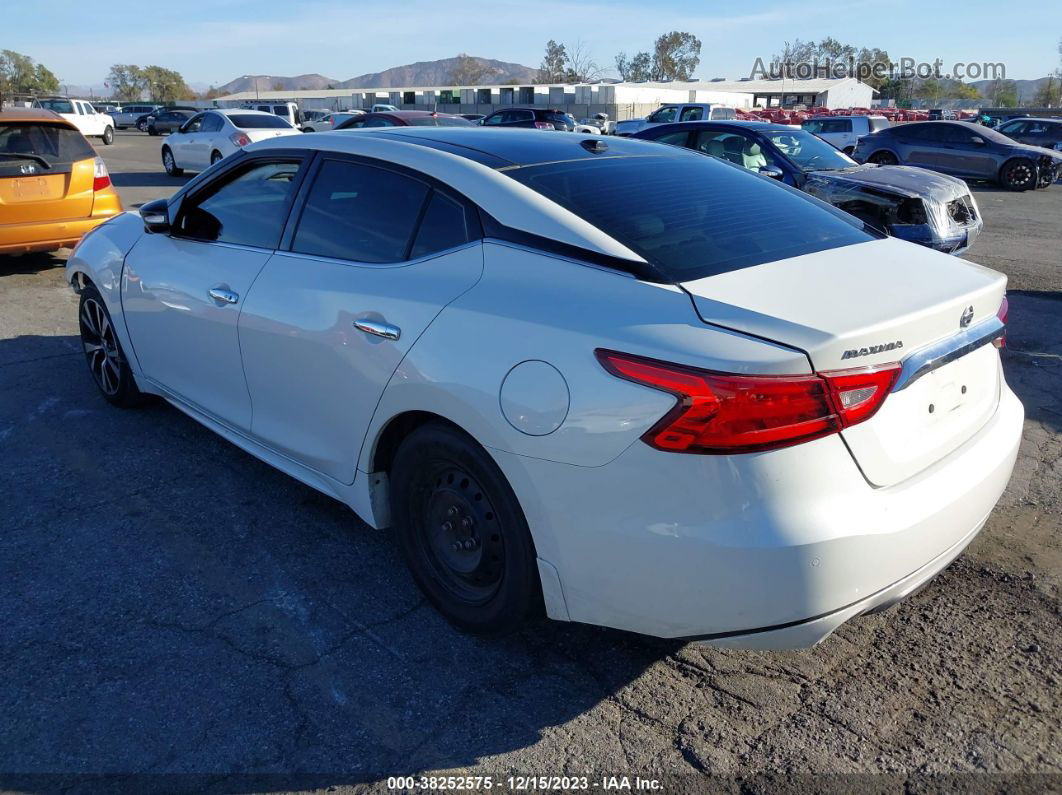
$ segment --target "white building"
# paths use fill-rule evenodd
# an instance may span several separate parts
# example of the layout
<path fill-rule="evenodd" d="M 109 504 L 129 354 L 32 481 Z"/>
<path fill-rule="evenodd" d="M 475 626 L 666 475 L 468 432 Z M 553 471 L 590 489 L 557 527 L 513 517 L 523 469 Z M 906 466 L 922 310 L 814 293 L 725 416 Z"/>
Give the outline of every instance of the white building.
<path fill-rule="evenodd" d="M 689 102 L 715 102 L 737 108 L 770 107 L 800 103 L 833 107 L 869 107 L 873 90 L 851 77 L 840 80 L 823 79 L 776 81 L 705 81 L 654 83 L 611 83 L 535 85 L 484 85 L 464 87 L 424 87 L 242 92 L 218 98 L 215 102 L 221 107 L 234 107 L 257 102 L 295 101 L 303 109 L 347 110 L 353 108 L 366 109 L 375 104 L 390 104 L 404 110 L 437 110 L 441 112 L 487 114 L 501 107 L 516 105 L 557 107 L 581 118 L 601 112 L 616 120 L 642 117 L 662 104 Z"/>

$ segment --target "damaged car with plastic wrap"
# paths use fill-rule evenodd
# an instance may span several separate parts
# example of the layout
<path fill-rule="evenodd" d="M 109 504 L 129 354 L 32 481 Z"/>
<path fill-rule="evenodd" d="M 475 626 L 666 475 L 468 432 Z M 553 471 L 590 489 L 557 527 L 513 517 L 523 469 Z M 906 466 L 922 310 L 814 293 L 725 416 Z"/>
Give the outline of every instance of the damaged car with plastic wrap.
<path fill-rule="evenodd" d="M 983 221 L 973 196 L 963 180 L 924 169 L 905 166 L 860 165 L 819 137 L 791 126 L 759 122 L 729 121 L 661 125 L 638 133 L 632 137 L 690 148 L 788 184 L 845 211 L 892 236 L 948 253 L 961 254 L 971 245 L 982 229 Z"/>

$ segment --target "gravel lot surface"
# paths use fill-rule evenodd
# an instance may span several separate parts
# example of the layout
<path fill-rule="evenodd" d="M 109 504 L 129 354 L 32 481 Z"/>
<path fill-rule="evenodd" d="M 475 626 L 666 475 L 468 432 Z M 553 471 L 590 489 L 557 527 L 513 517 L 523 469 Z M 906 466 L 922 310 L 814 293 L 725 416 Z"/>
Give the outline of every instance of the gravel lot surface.
<path fill-rule="evenodd" d="M 777 791 L 781 788 L 971 791 L 1062 789 L 1062 623 L 1059 610 L 1062 546 L 1062 186 L 1019 195 L 977 186 L 986 229 L 968 256 L 1011 277 L 1011 332 L 1004 360 L 1007 378 L 1027 407 L 1024 442 L 1012 483 L 979 538 L 959 560 L 922 592 L 886 613 L 854 620 L 813 651 L 747 654 L 656 642 L 614 631 L 546 622 L 499 642 L 457 634 L 420 598 L 387 532 L 368 529 L 342 506 L 259 462 L 164 404 L 137 411 L 111 409 L 96 393 L 78 347 L 75 296 L 62 284 L 62 256 L 0 258 L 0 646 L 0 787 L 30 791 L 140 788 L 221 791 L 345 788 L 386 790 L 386 777 L 440 771 L 493 776 L 498 790 L 511 774 L 588 775 L 590 790 L 611 775 L 660 779 L 667 790 Z M 101 150 L 128 207 L 171 192 L 184 181 L 164 176 L 158 161 L 159 139 L 127 131 Z M 827 775 L 812 782 L 792 774 Z"/>

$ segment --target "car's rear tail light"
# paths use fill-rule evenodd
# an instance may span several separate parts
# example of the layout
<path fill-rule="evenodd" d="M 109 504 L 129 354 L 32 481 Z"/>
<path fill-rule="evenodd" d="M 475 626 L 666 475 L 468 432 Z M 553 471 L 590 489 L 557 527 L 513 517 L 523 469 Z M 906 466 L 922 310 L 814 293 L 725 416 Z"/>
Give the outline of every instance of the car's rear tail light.
<path fill-rule="evenodd" d="M 1008 298 L 1004 295 L 1000 306 L 997 312 L 998 319 L 1006 326 L 1009 314 L 1009 303 Z M 994 340 L 993 344 L 998 348 L 1002 348 L 1006 347 L 1006 335 L 1004 330 L 1004 334 L 1000 337 Z"/>
<path fill-rule="evenodd" d="M 236 132 L 229 137 L 233 144 L 240 147 L 245 146 L 251 143 L 251 140 L 247 134 L 240 132 Z"/>
<path fill-rule="evenodd" d="M 604 368 L 615 376 L 673 394 L 678 399 L 674 407 L 641 438 L 656 449 L 674 452 L 720 454 L 760 451 L 785 447 L 825 436 L 869 419 L 880 407 L 901 370 L 898 364 L 804 375 L 739 375 L 709 371 L 601 349 L 594 352 Z"/>
<path fill-rule="evenodd" d="M 539 121 L 535 121 L 534 124 L 535 128 L 541 130 L 554 130 L 555 128 L 553 124 L 545 122 Z"/>
<path fill-rule="evenodd" d="M 111 180 L 107 169 L 105 163 L 101 157 L 95 157 L 94 165 L 93 191 L 96 192 L 103 190 L 111 185 Z"/>

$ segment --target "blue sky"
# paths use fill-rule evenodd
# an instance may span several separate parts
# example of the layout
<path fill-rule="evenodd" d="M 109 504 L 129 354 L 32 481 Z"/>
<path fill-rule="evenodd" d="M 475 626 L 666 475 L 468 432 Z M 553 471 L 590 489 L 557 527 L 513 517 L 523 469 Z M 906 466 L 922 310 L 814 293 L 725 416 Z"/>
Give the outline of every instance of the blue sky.
<path fill-rule="evenodd" d="M 339 80 L 415 61 L 449 57 L 461 52 L 538 66 L 546 40 L 582 41 L 598 63 L 611 68 L 615 52 L 649 49 L 656 35 L 674 29 L 691 31 L 703 41 L 698 78 L 747 76 L 758 56 L 767 60 L 787 39 L 819 40 L 827 35 L 858 46 L 878 46 L 898 57 L 955 62 L 1004 62 L 1011 78 L 1039 78 L 1059 65 L 1058 43 L 1062 33 L 1062 2 L 1047 2 L 1010 14 L 1007 9 L 1020 7 L 993 0 L 965 0 L 961 3 L 919 0 L 849 0 L 845 2 L 805 2 L 719 3 L 708 0 L 577 2 L 553 0 L 374 0 L 353 3 L 330 0 L 110 0 L 101 4 L 70 0 L 13 1 L 4 12 L 4 47 L 20 51 L 47 65 L 69 85 L 100 84 L 112 63 L 156 64 L 180 71 L 191 84 L 220 84 L 243 74 L 291 75 L 316 72 Z"/>

